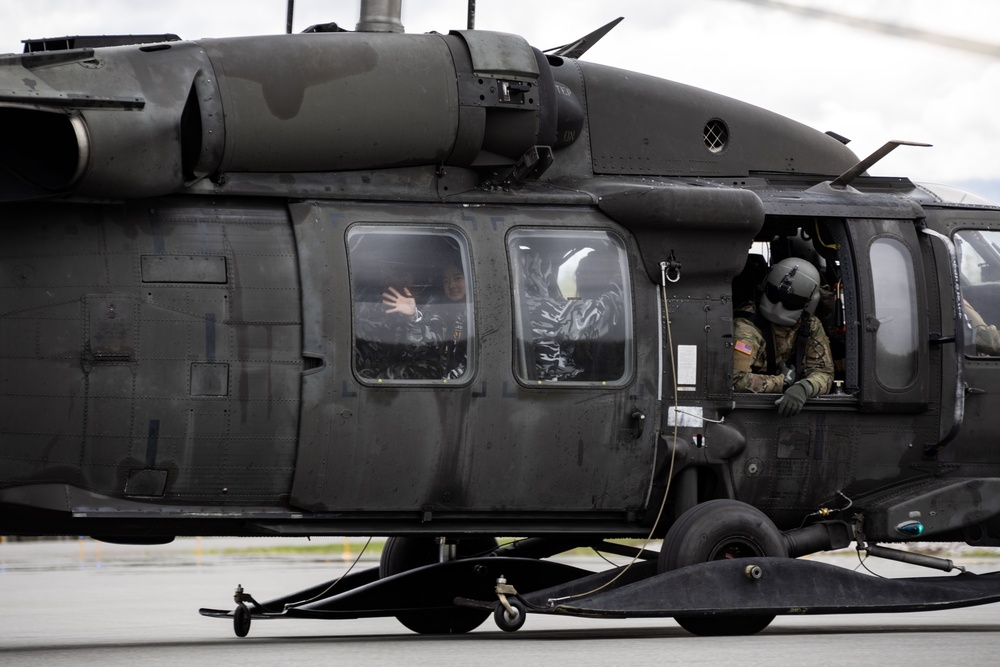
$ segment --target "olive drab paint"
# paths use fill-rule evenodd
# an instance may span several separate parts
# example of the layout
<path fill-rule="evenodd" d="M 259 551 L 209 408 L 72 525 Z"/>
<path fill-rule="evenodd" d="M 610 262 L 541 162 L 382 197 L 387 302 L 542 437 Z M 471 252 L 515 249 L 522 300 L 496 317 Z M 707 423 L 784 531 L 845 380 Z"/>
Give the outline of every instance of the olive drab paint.
<path fill-rule="evenodd" d="M 532 537 L 518 548 L 531 559 L 612 537 L 668 537 L 660 570 L 744 554 L 726 549 L 704 555 L 685 541 L 708 522 L 723 537 L 760 523 L 769 537 L 757 556 L 802 555 L 851 542 L 955 541 L 1000 547 L 1000 423 L 991 410 L 1000 385 L 996 329 L 1000 312 L 1000 207 L 942 199 L 906 178 L 876 178 L 854 168 L 862 161 L 839 139 L 759 108 L 693 87 L 538 50 L 516 35 L 472 29 L 430 34 L 345 31 L 203 40 L 78 38 L 79 44 L 29 43 L 29 52 L 2 56 L 0 126 L 0 534 L 94 535 L 111 541 L 157 542 L 179 535 L 385 535 L 397 540 L 388 572 L 492 551 L 498 534 Z M 737 382 L 769 344 L 737 310 L 764 297 L 766 269 L 788 256 L 815 266 L 823 292 L 810 323 L 829 343 L 811 351 L 834 377 L 803 396 L 793 415 L 774 406 L 807 372 L 786 363 L 778 383 Z M 485 592 L 459 587 L 449 598 L 497 599 L 491 579 Z M 566 581 L 547 569 L 537 588 Z"/>

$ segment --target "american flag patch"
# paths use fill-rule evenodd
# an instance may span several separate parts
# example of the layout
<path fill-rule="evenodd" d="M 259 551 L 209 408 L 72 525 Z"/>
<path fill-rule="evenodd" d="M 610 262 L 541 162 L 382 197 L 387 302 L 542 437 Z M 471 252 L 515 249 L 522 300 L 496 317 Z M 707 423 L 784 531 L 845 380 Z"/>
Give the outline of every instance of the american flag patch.
<path fill-rule="evenodd" d="M 747 355 L 752 355 L 754 351 L 754 346 L 750 343 L 746 341 L 742 340 L 738 340 L 735 344 L 735 351 L 743 353 Z"/>

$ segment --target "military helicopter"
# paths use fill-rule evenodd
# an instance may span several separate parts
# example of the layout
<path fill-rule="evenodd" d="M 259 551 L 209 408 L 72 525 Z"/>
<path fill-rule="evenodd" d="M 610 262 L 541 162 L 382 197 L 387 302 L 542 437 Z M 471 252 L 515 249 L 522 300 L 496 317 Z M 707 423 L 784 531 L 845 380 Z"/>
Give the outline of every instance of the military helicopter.
<path fill-rule="evenodd" d="M 368 1 L 354 32 L 329 23 L 299 34 L 187 41 L 163 35 L 28 41 L 24 53 L 3 56 L 0 281 L 0 535 L 88 535 L 111 542 L 160 544 L 180 535 L 304 536 L 371 535 L 388 537 L 380 565 L 262 604 L 239 587 L 233 610 L 201 610 L 232 621 L 237 636 L 247 636 L 253 618 L 394 616 L 416 633 L 469 632 L 492 615 L 501 629 L 514 632 L 534 613 L 611 617 L 672 617 L 696 635 L 752 634 L 781 614 L 927 610 L 1000 601 L 997 575 L 878 579 L 797 557 L 856 543 L 865 554 L 953 572 L 952 561 L 881 545 L 918 541 L 1000 546 L 1000 462 L 991 395 L 1000 391 L 1000 350 L 990 346 L 990 324 L 1000 321 L 1000 208 L 962 193 L 867 173 L 899 140 L 861 160 L 836 136 L 705 90 L 584 61 L 580 56 L 612 25 L 546 54 L 517 36 L 474 29 L 428 34 L 404 33 L 398 3 Z M 774 409 L 780 394 L 734 391 L 735 319 L 742 301 L 758 298 L 768 268 L 790 256 L 815 265 L 828 292 L 835 387 L 786 417 Z M 595 573 L 548 559 L 581 545 L 634 558 L 629 566 Z M 663 539 L 661 551 L 611 542 L 613 538 Z"/>

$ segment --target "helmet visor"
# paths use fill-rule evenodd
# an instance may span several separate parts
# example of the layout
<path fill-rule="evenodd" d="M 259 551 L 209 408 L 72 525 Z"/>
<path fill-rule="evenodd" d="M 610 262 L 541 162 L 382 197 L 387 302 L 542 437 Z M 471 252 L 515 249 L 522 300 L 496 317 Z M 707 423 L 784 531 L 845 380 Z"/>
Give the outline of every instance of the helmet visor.
<path fill-rule="evenodd" d="M 810 299 L 810 296 L 800 296 L 790 292 L 784 292 L 776 285 L 767 282 L 764 293 L 767 299 L 776 304 L 780 304 L 789 310 L 795 311 L 804 309 Z"/>

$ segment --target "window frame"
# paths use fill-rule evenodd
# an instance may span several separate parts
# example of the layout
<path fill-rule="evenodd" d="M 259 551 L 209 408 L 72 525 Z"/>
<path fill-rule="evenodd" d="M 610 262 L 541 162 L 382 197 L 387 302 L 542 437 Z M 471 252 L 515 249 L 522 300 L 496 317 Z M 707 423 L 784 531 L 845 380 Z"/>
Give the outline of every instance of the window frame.
<path fill-rule="evenodd" d="M 916 220 L 908 218 L 875 218 L 847 218 L 847 227 L 855 253 L 855 262 L 860 290 L 859 329 L 860 339 L 860 397 L 859 409 L 864 412 L 899 413 L 915 414 L 926 411 L 931 404 L 931 371 L 936 362 L 931 358 L 928 310 L 928 283 L 936 280 L 936 276 L 927 274 L 924 253 L 930 250 L 930 240 L 919 232 Z M 916 373 L 912 382 L 905 388 L 887 387 L 876 373 L 876 335 L 879 325 L 875 318 L 874 288 L 869 247 L 874 240 L 886 237 L 896 239 L 905 246 L 912 267 L 916 297 L 917 353 L 914 358 Z"/>
<path fill-rule="evenodd" d="M 965 268 L 967 257 L 963 247 L 967 245 L 970 250 L 981 260 L 988 261 L 972 241 L 963 237 L 962 234 L 989 234 L 996 235 L 1000 241 L 1000 231 L 982 228 L 964 227 L 953 231 L 952 238 L 958 251 L 960 288 L 965 301 L 968 291 L 983 291 L 982 285 L 995 284 L 1000 292 L 1000 281 L 987 281 L 981 280 L 974 282 L 967 279 Z M 993 360 L 1000 359 L 1000 354 L 990 354 L 986 352 L 980 352 L 976 341 L 975 330 L 970 326 L 966 315 L 962 333 L 965 337 L 964 355 L 966 359 L 975 360 Z M 997 255 L 998 263 L 991 269 L 1000 275 L 1000 247 L 988 239 L 983 238 L 983 242 L 993 246 L 993 254 Z M 1000 323 L 1000 318 L 995 317 L 996 313 L 987 313 L 983 318 L 986 324 L 996 326 Z M 981 296 L 973 301 L 978 303 L 978 310 L 982 310 L 985 300 Z M 970 287 L 979 287 L 974 290 L 969 290 Z M 984 264 L 979 264 L 980 271 Z M 963 302 L 963 312 L 965 312 L 965 307 Z"/>
<path fill-rule="evenodd" d="M 351 373 L 360 384 L 375 387 L 390 386 L 395 388 L 406 387 L 449 386 L 464 387 L 471 383 L 476 373 L 478 347 L 476 338 L 477 326 L 477 317 L 474 261 L 471 242 L 465 231 L 454 225 L 443 222 L 410 222 L 384 223 L 369 221 L 356 221 L 345 230 L 344 238 L 350 300 L 350 345 Z M 416 236 L 450 238 L 456 242 L 460 260 L 465 277 L 466 301 L 464 338 L 465 342 L 465 370 L 458 378 L 437 377 L 403 378 L 371 377 L 361 374 L 365 371 L 359 368 L 358 341 L 358 311 L 361 303 L 372 303 L 371 308 L 377 308 L 377 302 L 359 301 L 357 277 L 361 274 L 362 260 L 354 255 L 362 240 L 354 241 L 366 236 Z M 433 263 L 428 260 L 423 263 L 424 271 L 430 271 Z M 427 290 L 435 290 L 434 286 L 427 284 Z M 426 307 L 432 304 L 426 302 L 421 305 Z M 399 252 L 397 247 L 391 252 Z"/>
<path fill-rule="evenodd" d="M 517 382 L 524 387 L 591 389 L 620 388 L 630 385 L 636 373 L 635 362 L 636 337 L 634 309 L 633 263 L 630 256 L 628 242 L 621 234 L 607 228 L 518 226 L 509 229 L 505 242 L 511 291 L 512 343 L 512 373 Z M 574 240 L 578 243 L 609 243 L 617 252 L 617 264 L 622 280 L 622 371 L 619 377 L 612 379 L 549 379 L 534 377 L 528 371 L 528 350 L 532 345 L 524 334 L 530 324 L 526 324 L 527 314 L 524 309 L 524 291 L 519 258 L 515 256 L 515 248 L 518 242 L 530 238 Z"/>

